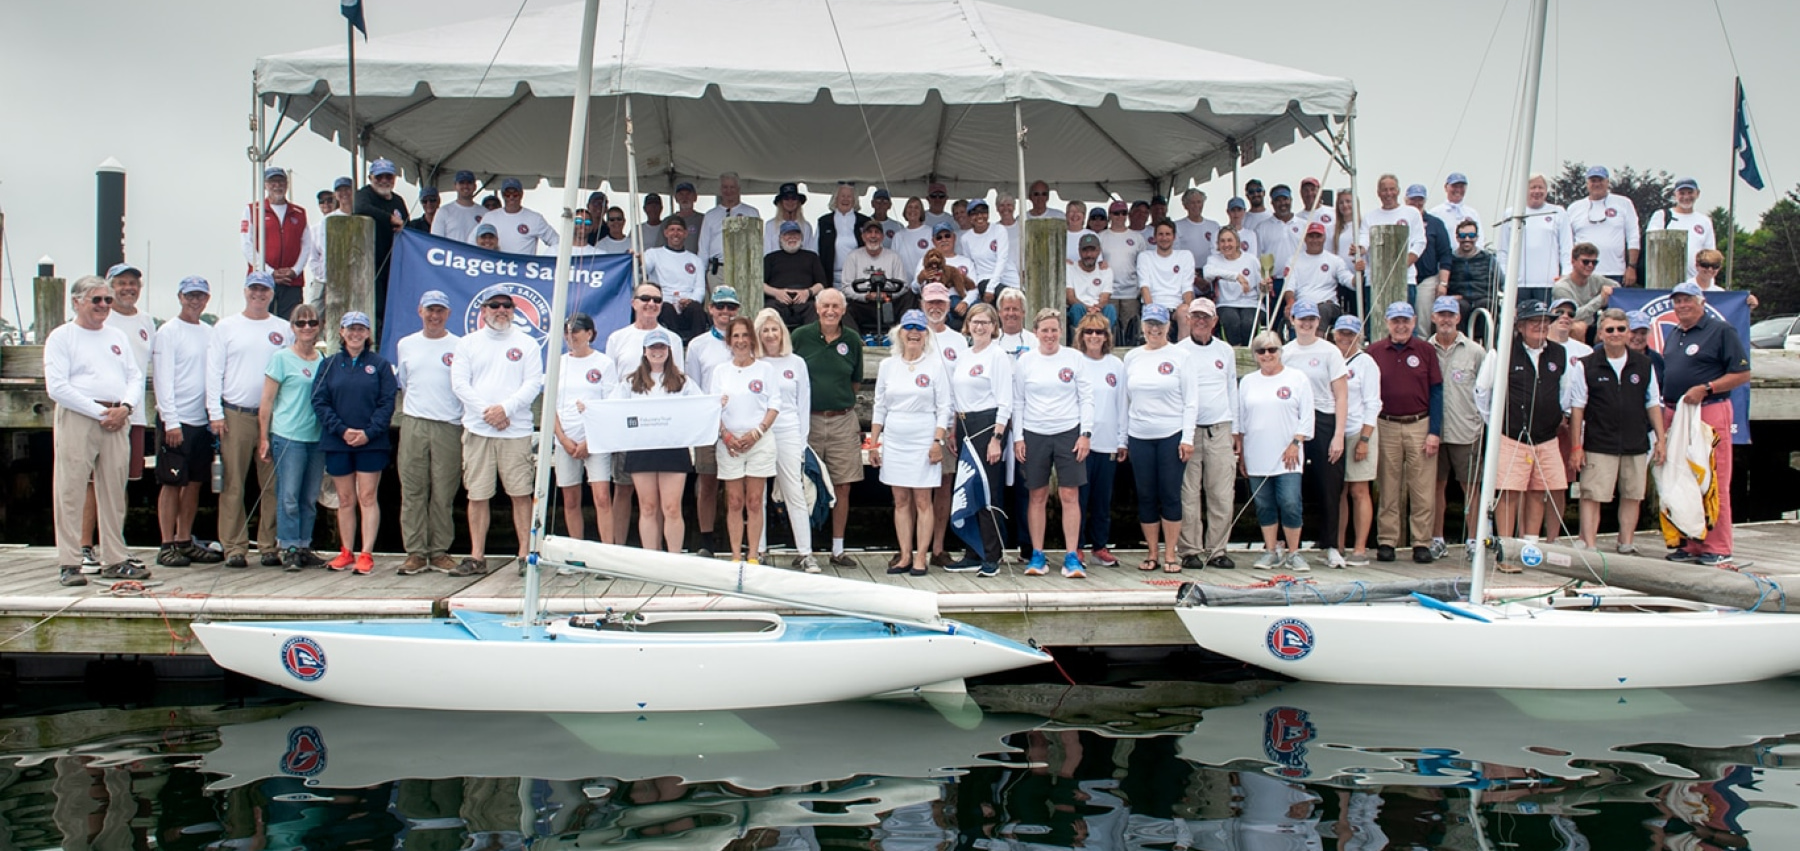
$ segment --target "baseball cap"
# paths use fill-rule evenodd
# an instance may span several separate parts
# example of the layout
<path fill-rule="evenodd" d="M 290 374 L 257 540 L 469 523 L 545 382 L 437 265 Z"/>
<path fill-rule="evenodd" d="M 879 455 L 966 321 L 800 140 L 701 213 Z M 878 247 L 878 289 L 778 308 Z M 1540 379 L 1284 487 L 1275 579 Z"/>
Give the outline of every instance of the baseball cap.
<path fill-rule="evenodd" d="M 779 228 L 780 235 L 784 236 L 790 233 L 802 233 L 803 231 L 799 223 L 792 221 L 783 221 Z"/>
<path fill-rule="evenodd" d="M 450 306 L 447 295 L 441 290 L 429 290 L 421 294 L 418 304 L 420 308 L 436 306 L 448 308 Z"/>
<path fill-rule="evenodd" d="M 1122 213 L 1129 212 L 1131 206 L 1123 200 L 1117 200 L 1110 203 L 1107 208 L 1109 213 Z"/>
<path fill-rule="evenodd" d="M 1405 197 L 1409 199 L 1417 198 L 1422 199 L 1428 197 L 1428 191 L 1424 185 L 1415 183 L 1408 186 L 1405 191 Z"/>
<path fill-rule="evenodd" d="M 485 302 L 491 298 L 498 297 L 505 297 L 510 301 L 513 297 L 511 291 L 507 289 L 505 285 L 495 284 L 487 287 L 478 292 L 475 299 L 476 302 Z"/>
<path fill-rule="evenodd" d="M 1313 221 L 1307 226 L 1306 233 L 1308 235 L 1316 234 L 1323 235 L 1327 234 L 1327 229 L 1322 222 Z"/>
<path fill-rule="evenodd" d="M 874 191 L 872 198 L 874 200 L 891 200 L 891 194 L 886 188 L 879 188 Z"/>
<path fill-rule="evenodd" d="M 934 282 L 926 285 L 922 291 L 922 302 L 950 302 L 950 293 L 947 287 L 940 283 Z"/>
<path fill-rule="evenodd" d="M 261 286 L 272 290 L 274 286 L 273 276 L 266 272 L 256 271 L 248 274 L 245 281 L 245 287 Z"/>
<path fill-rule="evenodd" d="M 1416 319 L 1416 313 L 1412 305 L 1406 302 L 1394 302 L 1387 307 L 1385 313 L 1385 317 L 1390 320 L 1399 318 Z"/>
<path fill-rule="evenodd" d="M 1098 248 L 1102 246 L 1097 235 L 1090 232 L 1082 235 L 1078 241 L 1078 249 L 1091 247 Z"/>
<path fill-rule="evenodd" d="M 741 305 L 737 292 L 733 286 L 722 285 L 713 289 L 710 301 L 715 304 L 726 304 Z"/>
<path fill-rule="evenodd" d="M 266 167 L 263 173 L 263 178 L 265 181 L 277 179 L 281 179 L 286 180 L 287 174 L 285 170 L 279 167 Z"/>
<path fill-rule="evenodd" d="M 1461 309 L 1461 304 L 1456 298 L 1449 296 L 1440 296 L 1435 299 L 1433 303 L 1433 313 L 1452 313 L 1460 315 Z"/>
<path fill-rule="evenodd" d="M 940 234 L 947 233 L 955 234 L 955 227 L 951 224 L 947 222 L 939 222 L 933 229 L 933 238 Z"/>
<path fill-rule="evenodd" d="M 1251 191 L 1261 191 L 1263 187 L 1263 183 L 1258 179 L 1249 179 L 1245 184 L 1245 188 L 1247 193 Z"/>
<path fill-rule="evenodd" d="M 1348 314 L 1343 314 L 1335 322 L 1333 326 L 1333 331 L 1348 331 L 1358 334 L 1362 334 L 1362 323 L 1356 316 Z"/>
<path fill-rule="evenodd" d="M 1307 318 L 1318 318 L 1320 314 L 1315 302 L 1301 300 L 1297 300 L 1293 305 L 1291 311 L 1291 317 L 1295 320 Z"/>
<path fill-rule="evenodd" d="M 453 183 L 476 182 L 476 178 L 473 172 L 469 170 L 460 170 L 455 173 Z"/>
<path fill-rule="evenodd" d="M 912 309 L 905 312 L 902 317 L 900 323 L 901 328 L 906 329 L 927 330 L 929 326 L 928 319 L 923 311 L 916 309 Z"/>
<path fill-rule="evenodd" d="M 433 199 L 440 198 L 440 190 L 434 186 L 421 187 L 419 194 L 419 200 Z"/>
<path fill-rule="evenodd" d="M 1300 185 L 1303 187 L 1309 185 L 1316 186 L 1320 186 L 1320 180 L 1317 178 L 1308 176 L 1300 181 Z"/>
<path fill-rule="evenodd" d="M 671 347 L 671 338 L 668 332 L 659 327 L 646 332 L 642 339 L 642 344 L 644 348 L 655 346 Z"/>
<path fill-rule="evenodd" d="M 118 263 L 109 268 L 105 276 L 108 281 L 121 275 L 127 273 L 131 273 L 136 274 L 142 277 L 142 272 L 139 268 L 127 263 Z"/>
<path fill-rule="evenodd" d="M 1105 208 L 1098 207 L 1094 207 L 1089 210 L 1088 219 L 1091 220 L 1098 218 L 1103 219 L 1107 218 L 1107 212 Z"/>
<path fill-rule="evenodd" d="M 1516 320 L 1520 321 L 1532 319 L 1544 318 L 1549 316 L 1549 311 L 1542 301 L 1533 299 L 1520 302 L 1517 311 Z"/>
<path fill-rule="evenodd" d="M 493 235 L 497 236 L 497 230 L 496 226 L 490 223 L 483 223 L 478 224 L 474 232 L 474 236 L 478 237 L 482 235 Z"/>
<path fill-rule="evenodd" d="M 501 193 L 508 191 L 517 190 L 522 192 L 522 183 L 519 179 L 510 177 L 503 179 L 501 186 Z"/>
<path fill-rule="evenodd" d="M 663 200 L 659 193 L 651 192 L 644 196 L 642 201 L 643 205 L 648 206 L 653 202 L 658 205 L 661 205 Z"/>
<path fill-rule="evenodd" d="M 1462 172 L 1452 172 L 1445 178 L 1445 185 L 1468 184 L 1468 179 Z"/>
<path fill-rule="evenodd" d="M 1628 315 L 1628 330 L 1634 331 L 1639 330 L 1647 330 L 1651 328 L 1652 324 L 1649 316 L 1641 311 L 1631 311 Z"/>
<path fill-rule="evenodd" d="M 928 195 L 937 194 L 947 194 L 946 186 L 940 182 L 933 182 L 928 185 Z"/>
<path fill-rule="evenodd" d="M 1696 179 L 1689 177 L 1685 177 L 1677 180 L 1672 188 L 1676 190 L 1687 189 L 1698 191 L 1698 185 Z"/>
<path fill-rule="evenodd" d="M 1226 203 L 1226 210 L 1243 210 L 1247 209 L 1247 201 L 1241 197 L 1233 197 Z"/>
<path fill-rule="evenodd" d="M 372 327 L 372 323 L 367 314 L 360 311 L 351 311 L 344 314 L 340 320 L 340 328 L 348 328 L 354 325 L 361 325 L 365 327 Z"/>
<path fill-rule="evenodd" d="M 1610 179 L 1610 174 L 1607 168 L 1599 165 L 1589 167 L 1586 171 L 1585 176 L 1588 179 L 1597 178 Z"/>
<path fill-rule="evenodd" d="M 780 185 L 778 193 L 776 195 L 776 200 L 784 200 L 790 197 L 795 198 L 804 203 L 806 199 L 805 195 L 799 192 L 798 187 L 796 183 L 784 183 Z"/>
<path fill-rule="evenodd" d="M 353 188 L 354 184 L 353 180 L 348 177 L 339 177 L 334 181 L 333 188 L 336 189 Z"/>
<path fill-rule="evenodd" d="M 965 212 L 972 215 L 978 208 L 985 210 L 988 209 L 988 202 L 983 198 L 977 198 L 968 200 Z"/>
<path fill-rule="evenodd" d="M 1678 294 L 1704 298 L 1703 292 L 1695 282 L 1687 281 L 1676 285 L 1672 290 L 1672 295 Z"/>
<path fill-rule="evenodd" d="M 1552 312 L 1565 305 L 1571 308 L 1578 307 L 1577 303 L 1573 299 L 1565 298 L 1558 298 L 1550 302 L 1548 309 Z"/>
<path fill-rule="evenodd" d="M 1149 203 L 1151 206 L 1155 206 L 1159 205 L 1166 206 L 1170 203 L 1167 197 L 1160 195 L 1153 195 Z"/>
<path fill-rule="evenodd" d="M 1217 316 L 1217 309 L 1213 300 L 1205 297 L 1197 297 L 1190 302 L 1188 310 L 1190 314 L 1197 314 L 1202 313 L 1213 316 Z"/>
<path fill-rule="evenodd" d="M 1271 199 L 1280 198 L 1292 198 L 1292 192 L 1290 188 L 1284 185 L 1278 185 L 1271 190 L 1270 195 Z"/>
<path fill-rule="evenodd" d="M 586 203 L 591 204 L 596 201 L 605 202 L 607 198 L 606 194 L 602 191 L 597 190 L 592 192 L 587 196 Z"/>
<path fill-rule="evenodd" d="M 1143 307 L 1141 313 L 1141 322 L 1169 323 L 1169 311 L 1166 306 L 1159 304 L 1151 304 Z"/>
<path fill-rule="evenodd" d="M 193 292 L 210 293 L 210 285 L 205 278 L 197 276 L 184 277 L 179 283 L 177 291 L 179 295 Z"/>
<path fill-rule="evenodd" d="M 697 191 L 693 183 L 684 181 L 677 184 L 674 191 L 678 193 L 684 191 L 695 192 Z"/>
<path fill-rule="evenodd" d="M 871 230 L 886 232 L 882 222 L 872 219 L 866 220 L 858 231 L 860 233 L 866 233 Z"/>
<path fill-rule="evenodd" d="M 390 160 L 383 158 L 370 162 L 369 173 L 371 177 L 382 176 L 387 175 L 398 176 L 398 171 L 394 163 Z"/>

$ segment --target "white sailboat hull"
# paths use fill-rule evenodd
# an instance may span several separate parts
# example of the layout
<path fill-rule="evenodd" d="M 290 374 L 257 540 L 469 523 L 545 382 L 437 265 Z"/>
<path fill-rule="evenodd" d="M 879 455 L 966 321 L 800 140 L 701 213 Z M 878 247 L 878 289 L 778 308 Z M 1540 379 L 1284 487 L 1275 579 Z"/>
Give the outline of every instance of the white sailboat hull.
<path fill-rule="evenodd" d="M 708 630 L 705 616 L 690 617 L 693 628 L 654 632 L 570 630 L 566 621 L 520 627 L 516 617 L 459 612 L 455 618 L 430 620 L 195 623 L 194 630 L 220 666 L 318 698 L 364 706 L 484 711 L 590 712 L 688 711 L 771 707 L 838 701 L 935 686 L 1049 660 L 1042 652 L 964 625 L 943 632 L 836 617 L 762 617 L 778 628 Z"/>
<path fill-rule="evenodd" d="M 1666 688 L 1761 681 L 1800 672 L 1800 616 L 1757 613 L 1638 598 L 1635 602 L 1684 607 L 1682 611 L 1585 611 L 1525 602 L 1490 608 L 1459 603 L 1459 607 L 1489 618 L 1491 623 L 1450 615 L 1412 603 L 1370 605 L 1177 607 L 1177 615 L 1201 647 L 1299 680 L 1366 685 L 1422 685 L 1476 688 L 1566 689 Z"/>

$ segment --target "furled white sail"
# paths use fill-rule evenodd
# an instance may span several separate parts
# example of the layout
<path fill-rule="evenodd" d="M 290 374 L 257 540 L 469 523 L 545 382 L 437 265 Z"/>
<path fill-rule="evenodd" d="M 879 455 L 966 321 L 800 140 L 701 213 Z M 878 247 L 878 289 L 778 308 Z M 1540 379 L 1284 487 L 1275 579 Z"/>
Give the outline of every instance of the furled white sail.
<path fill-rule="evenodd" d="M 543 559 L 554 564 L 580 566 L 614 577 L 788 605 L 809 610 L 944 629 L 934 592 L 829 576 L 586 541 L 559 536 L 546 536 L 540 549 Z"/>

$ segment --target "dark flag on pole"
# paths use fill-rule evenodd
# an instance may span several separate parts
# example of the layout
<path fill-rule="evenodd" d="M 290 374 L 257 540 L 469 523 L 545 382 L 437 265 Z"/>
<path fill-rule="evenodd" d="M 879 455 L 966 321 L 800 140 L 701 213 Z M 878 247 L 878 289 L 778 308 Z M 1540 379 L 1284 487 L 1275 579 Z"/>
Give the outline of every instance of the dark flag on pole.
<path fill-rule="evenodd" d="M 1745 108 L 1745 96 L 1740 82 L 1737 88 L 1737 98 L 1735 116 L 1734 145 L 1738 161 L 1738 175 L 1752 188 L 1759 190 L 1764 189 L 1764 183 L 1757 166 L 1752 148 Z"/>
<path fill-rule="evenodd" d="M 364 35 L 365 39 L 368 38 L 361 0 L 340 0 L 342 14 L 349 24 Z"/>
<path fill-rule="evenodd" d="M 988 509 L 990 483 L 987 481 L 985 469 L 978 460 L 973 444 L 966 438 L 961 440 L 952 494 L 952 503 L 949 521 L 951 529 L 966 543 L 972 553 L 982 552 L 982 542 L 978 519 L 981 512 Z"/>

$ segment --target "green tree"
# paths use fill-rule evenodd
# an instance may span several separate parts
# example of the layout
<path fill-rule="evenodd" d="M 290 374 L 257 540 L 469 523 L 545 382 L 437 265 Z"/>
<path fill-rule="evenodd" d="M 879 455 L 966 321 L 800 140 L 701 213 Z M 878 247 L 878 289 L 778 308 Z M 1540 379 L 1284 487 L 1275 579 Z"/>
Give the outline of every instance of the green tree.
<path fill-rule="evenodd" d="M 1732 281 L 1733 288 L 1750 290 L 1756 293 L 1760 303 L 1756 314 L 1760 316 L 1800 312 L 1800 187 L 1796 187 L 1762 215 L 1758 230 L 1749 234 L 1739 232 Z"/>

